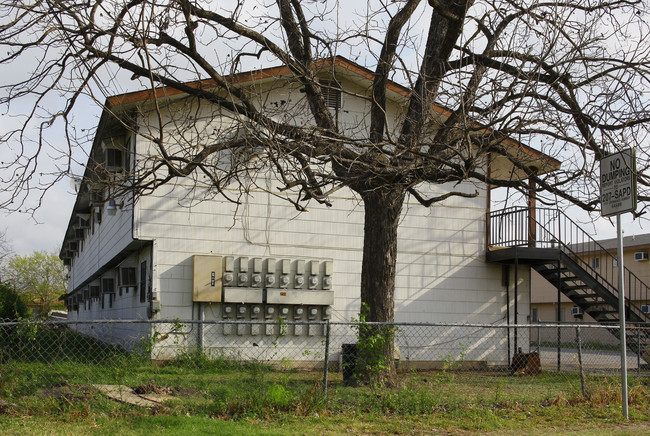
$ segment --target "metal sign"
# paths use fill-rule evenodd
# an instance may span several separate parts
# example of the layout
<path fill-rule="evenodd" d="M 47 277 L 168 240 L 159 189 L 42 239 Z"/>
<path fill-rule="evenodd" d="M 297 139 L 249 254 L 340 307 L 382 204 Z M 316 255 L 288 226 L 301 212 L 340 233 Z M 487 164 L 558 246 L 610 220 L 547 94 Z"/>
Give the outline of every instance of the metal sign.
<path fill-rule="evenodd" d="M 633 212 L 636 208 L 637 198 L 636 175 L 636 166 L 634 150 L 628 149 L 620 152 L 612 154 L 600 160 L 600 181 L 601 215 L 606 217 L 627 212 Z"/>

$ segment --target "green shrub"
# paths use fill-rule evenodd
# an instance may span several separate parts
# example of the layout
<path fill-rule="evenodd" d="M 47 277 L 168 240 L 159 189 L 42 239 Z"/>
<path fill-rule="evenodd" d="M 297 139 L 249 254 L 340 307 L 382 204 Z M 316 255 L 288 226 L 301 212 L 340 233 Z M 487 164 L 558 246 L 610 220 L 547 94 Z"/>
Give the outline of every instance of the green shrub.
<path fill-rule="evenodd" d="M 21 319 L 29 317 L 30 312 L 26 304 L 18 293 L 11 289 L 9 284 L 5 283 L 0 283 L 0 320 L 5 320 L 5 321 Z"/>

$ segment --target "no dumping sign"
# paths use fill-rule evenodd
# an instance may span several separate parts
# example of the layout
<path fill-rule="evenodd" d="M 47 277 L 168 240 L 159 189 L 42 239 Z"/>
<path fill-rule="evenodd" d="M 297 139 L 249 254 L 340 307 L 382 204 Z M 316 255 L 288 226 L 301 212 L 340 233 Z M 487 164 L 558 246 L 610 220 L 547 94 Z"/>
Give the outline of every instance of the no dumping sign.
<path fill-rule="evenodd" d="M 636 169 L 635 156 L 633 150 L 629 149 L 620 152 L 612 154 L 600 160 L 600 183 L 601 215 L 606 217 L 636 210 L 637 195 L 636 182 Z"/>

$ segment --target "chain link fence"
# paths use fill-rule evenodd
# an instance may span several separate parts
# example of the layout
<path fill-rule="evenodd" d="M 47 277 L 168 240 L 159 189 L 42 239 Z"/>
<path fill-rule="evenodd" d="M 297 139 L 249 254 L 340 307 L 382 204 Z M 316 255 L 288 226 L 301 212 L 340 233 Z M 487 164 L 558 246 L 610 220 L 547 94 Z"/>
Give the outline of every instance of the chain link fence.
<path fill-rule="evenodd" d="M 192 320 L 144 321 L 108 320 L 88 322 L 53 321 L 0 323 L 0 398 L 6 401 L 63 386 L 103 387 L 172 386 L 204 393 L 224 382 L 218 374 L 225 369 L 240 375 L 262 370 L 279 374 L 287 384 L 294 379 L 310 380 L 323 392 L 346 388 L 360 358 L 359 335 L 361 324 L 332 322 L 196 321 Z M 406 377 L 423 374 L 433 378 L 454 374 L 454 384 L 471 379 L 471 385 L 500 390 L 505 380 L 528 385 L 544 380 L 543 390 L 549 391 L 548 380 L 557 380 L 558 390 L 581 383 L 583 392 L 590 381 L 598 377 L 609 377 L 608 384 L 619 380 L 621 364 L 617 326 L 577 325 L 522 325 L 516 326 L 465 324 L 382 324 L 364 323 L 380 335 L 387 335 L 394 346 L 393 357 L 398 376 Z M 627 364 L 629 374 L 645 381 L 650 373 L 648 352 L 650 328 L 630 325 L 627 330 L 628 353 Z M 362 341 L 375 341 L 364 333 Z"/>

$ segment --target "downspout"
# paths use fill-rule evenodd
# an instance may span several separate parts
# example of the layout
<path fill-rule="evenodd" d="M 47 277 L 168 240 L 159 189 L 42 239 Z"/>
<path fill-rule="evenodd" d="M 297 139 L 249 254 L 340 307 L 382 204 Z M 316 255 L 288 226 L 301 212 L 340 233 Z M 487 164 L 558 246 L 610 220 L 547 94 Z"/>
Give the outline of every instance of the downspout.
<path fill-rule="evenodd" d="M 202 352 L 204 343 L 204 330 L 205 310 L 204 303 L 200 302 L 198 304 L 198 317 L 200 322 L 197 334 L 197 344 L 198 350 Z"/>
<path fill-rule="evenodd" d="M 510 276 L 510 270 L 509 265 L 504 265 L 503 270 L 503 275 L 504 285 L 506 289 L 506 309 L 507 331 L 507 345 L 508 367 L 511 363 L 510 357 L 511 357 L 511 338 L 510 326 L 510 294 L 509 290 L 510 282 L 509 278 Z"/>
<path fill-rule="evenodd" d="M 488 182 L 487 186 L 486 203 L 486 223 L 485 227 L 486 231 L 485 239 L 486 247 L 486 254 L 489 249 L 491 241 L 491 186 Z M 489 180 L 491 177 L 491 154 L 488 154 L 487 161 L 488 159 L 487 168 L 487 174 Z"/>
<path fill-rule="evenodd" d="M 514 334 L 514 348 L 515 352 L 518 352 L 518 331 L 517 327 L 518 323 L 518 272 L 519 266 L 518 255 L 518 251 L 515 251 L 515 260 L 514 283 L 514 323 L 515 327 Z"/>

